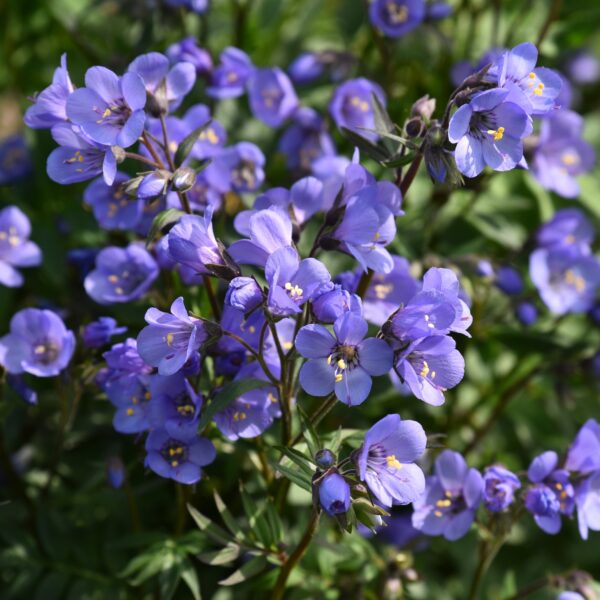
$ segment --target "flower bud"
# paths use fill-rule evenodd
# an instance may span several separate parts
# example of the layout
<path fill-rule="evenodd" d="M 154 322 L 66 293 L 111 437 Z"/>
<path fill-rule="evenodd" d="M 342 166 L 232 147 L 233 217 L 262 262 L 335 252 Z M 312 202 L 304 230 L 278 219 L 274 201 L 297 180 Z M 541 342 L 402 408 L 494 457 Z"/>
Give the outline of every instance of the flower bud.
<path fill-rule="evenodd" d="M 114 156 L 117 163 L 120 164 L 124 162 L 126 158 L 126 153 L 125 149 L 119 146 L 115 145 L 111 146 L 111 150 Z"/>
<path fill-rule="evenodd" d="M 166 190 L 170 182 L 172 175 L 170 172 L 162 169 L 159 169 L 145 176 L 140 183 L 137 190 L 138 197 L 146 199 L 155 198 L 166 193 Z"/>
<path fill-rule="evenodd" d="M 174 189 L 181 192 L 185 192 L 189 190 L 194 186 L 196 179 L 196 173 L 192 168 L 188 167 L 180 167 L 174 172 L 172 181 Z"/>
<path fill-rule="evenodd" d="M 331 450 L 327 449 L 320 449 L 316 454 L 314 458 L 316 463 L 319 468 L 323 469 L 327 469 L 333 466 L 336 462 L 336 458 L 334 454 Z"/>
<path fill-rule="evenodd" d="M 497 269 L 495 283 L 497 287 L 507 295 L 518 295 L 523 291 L 524 287 L 523 279 L 518 271 L 512 267 L 508 266 L 504 266 Z"/>
<path fill-rule="evenodd" d="M 408 138 L 415 138 L 421 136 L 425 130 L 425 126 L 423 120 L 419 117 L 414 117 L 405 122 L 405 131 Z"/>
<path fill-rule="evenodd" d="M 427 94 L 416 101 L 413 105 L 411 109 L 411 117 L 420 117 L 426 122 L 430 120 L 432 116 L 435 111 L 436 106 L 436 102 L 435 98 L 430 98 Z"/>
<path fill-rule="evenodd" d="M 318 485 L 319 501 L 321 506 L 328 515 L 332 516 L 346 513 L 350 507 L 350 488 L 344 477 L 334 472 L 325 476 Z"/>
<path fill-rule="evenodd" d="M 313 311 L 318 320 L 325 323 L 333 323 L 346 312 L 352 312 L 360 316 L 362 315 L 362 303 L 360 297 L 341 288 L 338 284 L 331 290 L 322 294 L 313 301 Z"/>
<path fill-rule="evenodd" d="M 115 489 L 119 489 L 123 484 L 125 477 L 125 467 L 121 459 L 114 455 L 107 460 L 106 473 L 107 479 L 110 486 Z"/>
<path fill-rule="evenodd" d="M 262 303 L 264 299 L 262 291 L 253 277 L 236 277 L 230 281 L 225 299 L 225 303 L 233 307 L 246 313 L 250 312 Z"/>
<path fill-rule="evenodd" d="M 523 325 L 528 326 L 532 325 L 537 320 L 538 314 L 537 307 L 536 309 L 535 305 L 529 302 L 522 302 L 517 305 L 516 310 L 516 315 L 518 319 Z"/>

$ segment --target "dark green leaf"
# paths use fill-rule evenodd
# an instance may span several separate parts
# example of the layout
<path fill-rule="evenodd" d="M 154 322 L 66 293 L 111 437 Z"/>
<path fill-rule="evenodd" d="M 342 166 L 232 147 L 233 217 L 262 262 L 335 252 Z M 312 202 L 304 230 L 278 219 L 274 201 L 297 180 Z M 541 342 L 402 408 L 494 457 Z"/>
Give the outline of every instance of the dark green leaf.
<path fill-rule="evenodd" d="M 159 213 L 154 219 L 147 237 L 147 245 L 150 245 L 153 241 L 164 228 L 175 223 L 186 213 L 178 209 L 168 209 Z"/>
<path fill-rule="evenodd" d="M 313 425 L 303 409 L 299 405 L 297 409 L 300 419 L 302 428 L 303 436 L 307 444 L 310 453 L 314 457 L 321 448 L 319 437 Z"/>
<path fill-rule="evenodd" d="M 390 159 L 391 155 L 388 151 L 379 147 L 360 135 L 353 131 L 342 126 L 341 130 L 345 137 L 363 153 L 378 162 L 384 162 Z"/>
<path fill-rule="evenodd" d="M 273 461 L 272 464 L 273 468 L 295 484 L 309 492 L 312 492 L 312 480 L 306 476 L 305 473 L 297 469 L 291 468 Z"/>
<path fill-rule="evenodd" d="M 312 466 L 312 460 L 308 457 L 299 451 L 292 448 L 277 446 L 276 449 L 278 450 L 299 467 L 311 478 L 314 473 L 316 469 Z"/>
<path fill-rule="evenodd" d="M 371 94 L 371 98 L 374 115 L 375 125 L 375 130 L 381 135 L 395 131 L 396 128 L 385 107 L 381 103 L 376 94 Z M 387 150 L 392 153 L 397 150 L 397 144 L 394 144 L 390 138 L 386 136 L 383 136 L 382 143 Z"/>
<path fill-rule="evenodd" d="M 263 571 L 268 564 L 268 562 L 264 556 L 257 556 L 250 560 L 228 577 L 220 582 L 220 585 L 227 586 L 232 586 L 243 582 L 257 575 Z"/>
<path fill-rule="evenodd" d="M 181 564 L 180 569 L 180 574 L 181 578 L 187 586 L 191 593 L 194 600 L 201 600 L 201 592 L 197 574 L 193 564 L 189 559 L 185 559 Z"/>
<path fill-rule="evenodd" d="M 389 160 L 381 164 L 387 168 L 396 168 L 407 165 L 413 161 L 416 155 L 412 153 L 407 153 L 409 154 L 399 155 L 399 154 L 393 157 Z"/>
<path fill-rule="evenodd" d="M 188 503 L 187 507 L 190 514 L 199 528 L 203 532 L 214 541 L 223 545 L 229 544 L 232 538 L 226 531 L 214 523 L 195 509 L 195 508 Z"/>
<path fill-rule="evenodd" d="M 273 540 L 277 543 L 282 540 L 283 536 L 283 528 L 280 516 L 276 509 L 272 499 L 269 498 L 265 503 L 265 515 L 271 530 L 271 535 Z"/>
<path fill-rule="evenodd" d="M 207 123 L 191 132 L 188 136 L 185 137 L 179 145 L 175 155 L 175 165 L 178 167 L 182 165 L 191 152 L 195 143 L 197 142 L 201 134 L 211 125 L 212 121 L 208 121 Z"/>
<path fill-rule="evenodd" d="M 245 490 L 240 482 L 240 493 L 243 505 L 251 531 L 256 534 L 259 541 L 266 547 L 270 547 L 277 540 L 271 537 L 270 533 L 270 528 L 264 515 L 265 509 L 265 504 L 263 503 L 262 508 L 258 509 L 257 505 L 249 494 Z"/>
<path fill-rule="evenodd" d="M 207 426 L 217 412 L 223 410 L 238 397 L 252 390 L 270 385 L 267 381 L 256 379 L 243 379 L 234 381 L 225 386 L 203 410 L 198 426 L 198 430 L 201 431 Z"/>

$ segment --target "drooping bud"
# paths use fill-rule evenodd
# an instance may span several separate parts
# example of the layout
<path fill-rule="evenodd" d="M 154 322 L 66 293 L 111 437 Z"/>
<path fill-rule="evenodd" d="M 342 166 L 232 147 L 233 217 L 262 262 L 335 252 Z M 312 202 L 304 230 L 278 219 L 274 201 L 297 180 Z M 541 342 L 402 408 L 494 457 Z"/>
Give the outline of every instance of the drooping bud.
<path fill-rule="evenodd" d="M 181 192 L 185 192 L 189 190 L 194 186 L 196 179 L 196 174 L 193 168 L 187 167 L 180 167 L 173 173 L 172 183 L 174 189 Z"/>
<path fill-rule="evenodd" d="M 159 169 L 147 175 L 141 181 L 137 190 L 138 197 L 146 199 L 158 197 L 165 194 L 173 175 L 168 171 L 161 169 Z"/>
<path fill-rule="evenodd" d="M 318 484 L 319 501 L 321 506 L 326 513 L 331 516 L 344 514 L 350 509 L 350 488 L 344 477 L 334 471 L 324 477 Z"/>
<path fill-rule="evenodd" d="M 318 467 L 325 470 L 331 467 L 335 464 L 336 460 L 334 453 L 330 450 L 325 448 L 318 451 L 315 455 L 315 461 Z"/>
<path fill-rule="evenodd" d="M 264 295 L 262 291 L 254 278 L 250 277 L 236 277 L 230 281 L 225 299 L 225 303 L 230 305 L 239 310 L 241 310 L 246 314 L 253 310 L 264 301 Z"/>

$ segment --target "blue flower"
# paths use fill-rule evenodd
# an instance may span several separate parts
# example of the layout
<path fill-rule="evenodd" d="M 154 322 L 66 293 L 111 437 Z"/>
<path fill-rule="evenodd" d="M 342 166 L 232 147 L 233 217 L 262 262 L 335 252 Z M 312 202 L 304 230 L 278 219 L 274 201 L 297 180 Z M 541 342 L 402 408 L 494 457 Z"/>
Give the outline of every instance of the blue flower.
<path fill-rule="evenodd" d="M 481 503 L 484 486 L 482 476 L 476 469 L 468 468 L 464 458 L 459 453 L 449 450 L 444 450 L 437 458 L 435 462 L 435 475 L 427 478 L 425 492 L 418 500 L 413 503 L 414 509 L 412 520 L 413 526 L 427 535 L 433 536 L 442 535 L 449 541 L 454 541 L 464 536 L 469 530 L 474 520 L 477 509 Z"/>
<path fill-rule="evenodd" d="M 253 116 L 272 127 L 279 127 L 291 116 L 297 108 L 299 103 L 296 93 L 291 82 L 286 74 L 279 67 L 269 69 L 256 69 L 249 79 L 247 89 L 250 106 Z"/>
<path fill-rule="evenodd" d="M 112 456 L 107 460 L 106 469 L 106 474 L 108 482 L 113 489 L 117 489 L 121 488 L 125 480 L 126 475 L 125 466 L 120 458 L 116 456 Z"/>
<path fill-rule="evenodd" d="M 128 327 L 118 327 L 115 319 L 108 317 L 100 317 L 99 319 L 88 324 L 84 329 L 82 335 L 82 339 L 85 346 L 89 348 L 99 348 L 109 343 L 112 337 L 126 332 Z"/>
<path fill-rule="evenodd" d="M 91 298 L 100 304 L 109 304 L 130 302 L 139 298 L 148 290 L 160 273 L 154 258 L 142 247 L 133 243 L 124 248 L 110 246 L 97 253 L 95 269 L 86 276 L 84 283 L 86 291 Z"/>
<path fill-rule="evenodd" d="M 568 110 L 560 110 L 549 115 L 541 121 L 540 131 L 535 148 L 532 163 L 532 172 L 542 186 L 566 198 L 575 198 L 579 196 L 580 187 L 576 176 L 589 172 L 593 167 L 596 161 L 596 155 L 593 147 L 582 138 L 583 132 L 583 118 L 575 112 Z"/>
<path fill-rule="evenodd" d="M 29 239 L 31 228 L 29 220 L 25 214 L 16 206 L 8 206 L 0 211 L 0 284 L 9 287 L 20 287 L 23 283 L 23 277 L 17 268 L 38 266 L 42 260 L 42 255 L 39 247 Z"/>
<path fill-rule="evenodd" d="M 135 143 L 143 131 L 145 119 L 144 107 L 146 103 L 146 91 L 142 78 L 135 73 L 129 72 L 120 77 L 105 67 L 95 66 L 87 70 L 85 77 L 85 87 L 76 90 L 67 98 L 67 115 L 72 122 L 80 127 L 91 140 L 104 145 L 116 145 L 126 148 Z"/>
<path fill-rule="evenodd" d="M 319 321 L 325 323 L 333 323 L 346 312 L 350 312 L 358 316 L 362 316 L 362 302 L 359 296 L 344 289 L 338 284 L 334 288 L 321 294 L 312 301 L 312 306 L 313 312 Z"/>
<path fill-rule="evenodd" d="M 323 476 L 318 485 L 319 501 L 322 508 L 330 517 L 348 512 L 351 503 L 349 483 L 338 473 L 332 472 Z"/>
<path fill-rule="evenodd" d="M 167 4 L 173 7 L 185 7 L 194 12 L 198 14 L 202 14 L 208 10 L 209 6 L 209 0 L 165 0 Z"/>
<path fill-rule="evenodd" d="M 0 185 L 9 185 L 25 179 L 31 173 L 33 166 L 30 153 L 24 137 L 20 134 L 16 134 L 0 140 Z"/>
<path fill-rule="evenodd" d="M 138 351 L 143 360 L 151 366 L 157 367 L 160 375 L 171 375 L 179 371 L 184 365 L 211 336 L 203 320 L 194 317 L 190 317 L 185 307 L 183 298 L 179 297 L 171 305 L 171 315 L 152 307 L 146 312 L 145 319 L 148 324 L 138 335 Z"/>
<path fill-rule="evenodd" d="M 180 483 L 190 485 L 199 481 L 203 475 L 201 468 L 213 462 L 216 457 L 216 451 L 211 441 L 205 438 L 198 436 L 194 428 L 182 429 L 176 436 L 170 435 L 164 428 L 151 431 L 146 441 L 145 447 L 147 454 L 145 462 L 146 466 L 163 478 L 172 479 Z"/>
<path fill-rule="evenodd" d="M 249 313 L 264 302 L 264 294 L 254 278 L 250 277 L 238 277 L 231 280 L 225 298 L 225 303 L 245 313 Z"/>
<path fill-rule="evenodd" d="M 84 192 L 84 203 L 92 208 L 93 213 L 100 227 L 110 230 L 116 229 L 133 230 L 140 222 L 144 208 L 144 202 L 138 198 L 131 198 L 125 193 L 123 184 L 131 178 L 124 172 L 117 172 L 113 183 L 108 186 L 102 178 L 95 179 L 87 186 Z"/>
<path fill-rule="evenodd" d="M 207 180 L 212 187 L 222 193 L 233 191 L 241 193 L 248 192 L 253 192 L 259 189 L 265 178 L 264 168 L 265 158 L 261 150 L 254 144 L 247 142 L 240 142 L 235 145 L 224 149 L 214 156 L 213 160 L 204 172 Z"/>
<path fill-rule="evenodd" d="M 325 65 L 319 54 L 312 52 L 303 52 L 294 59 L 287 69 L 290 76 L 294 83 L 300 85 L 310 84 L 319 78 L 325 71 Z"/>
<path fill-rule="evenodd" d="M 117 174 L 117 165 L 116 158 L 110 146 L 100 144 L 91 140 L 82 130 L 67 123 L 52 126 L 52 136 L 60 146 L 51 152 L 47 160 L 47 173 L 51 180 L 64 185 L 86 181 L 99 175 L 103 175 L 105 183 L 111 186 Z"/>
<path fill-rule="evenodd" d="M 367 323 L 360 317 L 352 313 L 345 313 L 333 324 L 334 336 L 323 325 L 307 325 L 300 329 L 295 341 L 296 350 L 304 357 L 309 359 L 301 368 L 299 377 L 302 388 L 309 394 L 316 396 L 325 396 L 335 391 L 338 400 L 352 406 L 361 404 L 369 395 L 372 383 L 372 376 L 383 375 L 392 367 L 393 352 L 384 340 L 373 338 L 364 339 L 368 329 Z"/>
<path fill-rule="evenodd" d="M 175 110 L 194 86 L 196 79 L 196 69 L 193 64 L 186 62 L 178 62 L 170 68 L 169 59 L 165 56 L 156 52 L 151 52 L 137 57 L 128 67 L 128 73 L 134 73 L 141 77 L 147 92 L 155 97 L 160 107 L 165 112 Z"/>
<path fill-rule="evenodd" d="M 423 494 L 425 487 L 425 478 L 422 471 L 415 463 L 424 453 L 427 440 L 424 430 L 418 422 L 409 420 L 402 420 L 398 414 L 391 414 L 381 419 L 366 432 L 364 442 L 359 450 L 356 458 L 357 468 L 360 480 L 365 482 L 371 492 L 383 506 L 390 507 L 394 504 L 408 504 L 415 501 Z"/>
<path fill-rule="evenodd" d="M 523 301 L 519 303 L 515 309 L 516 315 L 519 320 L 523 325 L 528 326 L 532 325 L 537 321 L 538 315 L 538 311 L 535 305 L 530 302 Z"/>
<path fill-rule="evenodd" d="M 587 541 L 589 530 L 600 531 L 600 470 L 597 470 L 583 480 L 576 488 L 576 502 L 579 531 L 582 538 Z"/>
<path fill-rule="evenodd" d="M 524 288 L 524 285 L 522 277 L 518 271 L 514 268 L 509 266 L 500 266 L 495 273 L 495 280 L 494 282 L 497 287 L 507 295 L 518 295 L 522 293 Z"/>
<path fill-rule="evenodd" d="M 424 21 L 426 14 L 426 6 L 424 0 L 374 0 L 369 7 L 369 17 L 372 24 L 379 29 L 387 36 L 393 38 L 398 38 L 405 35 L 417 27 Z"/>
<path fill-rule="evenodd" d="M 208 51 L 197 46 L 196 39 L 190 36 L 170 45 L 166 50 L 166 54 L 172 64 L 176 64 L 181 62 L 185 62 L 193 64 L 196 70 L 197 75 L 206 75 L 210 74 L 213 68 L 213 64 L 212 59 Z"/>
<path fill-rule="evenodd" d="M 339 128 L 345 127 L 354 131 L 363 137 L 373 141 L 378 138 L 378 134 L 372 131 L 364 131 L 364 129 L 375 130 L 375 121 L 372 103 L 372 94 L 376 95 L 382 105 L 385 105 L 386 99 L 382 88 L 377 84 L 364 78 L 357 78 L 345 82 L 338 86 L 334 93 L 329 106 L 329 111 L 334 121 Z"/>
<path fill-rule="evenodd" d="M 459 171 L 468 177 L 475 177 L 481 173 L 486 165 L 497 171 L 506 171 L 514 168 L 523 158 L 523 138 L 531 133 L 531 126 L 529 116 L 521 106 L 508 100 L 509 90 L 497 88 L 478 93 L 471 98 L 470 102 L 460 107 L 451 118 L 448 133 L 449 140 L 457 145 L 455 149 L 455 159 Z"/>
<path fill-rule="evenodd" d="M 67 122 L 66 106 L 68 97 L 75 89 L 70 79 L 67 68 L 66 60 L 66 54 L 61 55 L 61 65 L 55 70 L 53 78 L 52 84 L 36 95 L 33 99 L 34 105 L 28 108 L 25 114 L 24 121 L 27 126 L 36 129 L 48 129 L 59 123 Z"/>
<path fill-rule="evenodd" d="M 300 259 L 297 251 L 291 247 L 277 249 L 268 259 L 265 266 L 265 276 L 269 285 L 267 305 L 272 314 L 280 317 L 289 316 L 301 312 L 302 305 L 332 288 L 331 277 L 326 267 L 319 260 L 312 258 Z"/>
<path fill-rule="evenodd" d="M 580 209 L 570 208 L 557 211 L 551 219 L 539 228 L 536 236 L 537 246 L 550 250 L 558 250 L 578 256 L 583 256 L 591 254 L 591 245 L 595 238 L 596 234 L 594 225 Z"/>
<path fill-rule="evenodd" d="M 0 339 L 0 363 L 8 373 L 15 374 L 28 373 L 38 377 L 50 377 L 58 375 L 69 364 L 75 349 L 75 337 L 72 331 L 68 330 L 59 316 L 52 311 L 29 308 L 15 313 L 10 322 L 10 332 Z"/>
<path fill-rule="evenodd" d="M 554 451 L 547 451 L 536 457 L 529 466 L 528 476 L 533 485 L 527 491 L 525 497 L 525 507 L 534 517 L 535 522 L 546 533 L 555 534 L 561 530 L 561 515 L 571 516 L 575 506 L 575 492 L 573 486 L 570 482 L 568 472 L 563 469 L 557 469 L 558 457 Z"/>
<path fill-rule="evenodd" d="M 234 98 L 243 95 L 246 84 L 254 69 L 254 67 L 248 55 L 240 49 L 232 47 L 226 47 L 221 54 L 219 65 L 213 70 L 210 85 L 206 88 L 206 93 L 211 97 L 218 99 Z"/>
<path fill-rule="evenodd" d="M 519 478 L 513 473 L 500 465 L 494 465 L 485 469 L 483 476 L 484 487 L 483 494 L 484 505 L 489 510 L 493 512 L 501 512 L 513 503 L 515 490 L 519 489 L 521 485 Z"/>

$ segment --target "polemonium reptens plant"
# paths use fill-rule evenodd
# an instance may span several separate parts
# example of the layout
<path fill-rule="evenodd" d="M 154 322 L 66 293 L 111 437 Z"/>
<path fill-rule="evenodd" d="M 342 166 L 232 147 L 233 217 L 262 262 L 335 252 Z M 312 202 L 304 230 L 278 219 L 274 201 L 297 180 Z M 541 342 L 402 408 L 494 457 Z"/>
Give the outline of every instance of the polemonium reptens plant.
<path fill-rule="evenodd" d="M 0 282 L 5 288 L 0 313 L 7 317 L 0 341 L 0 373 L 7 392 L 2 408 L 6 426 L 0 437 L 0 489 L 11 489 L 2 526 L 0 571 L 12 597 L 71 596 L 220 597 L 219 587 L 236 586 L 229 596 L 285 598 L 523 598 L 547 586 L 562 597 L 596 598 L 585 552 L 571 550 L 576 530 L 591 550 L 600 527 L 600 426 L 596 419 L 600 263 L 595 253 L 598 199 L 589 190 L 596 152 L 579 110 L 587 101 L 558 71 L 561 36 L 547 43 L 562 3 L 553 2 L 540 31 L 527 36 L 504 17 L 505 7 L 408 0 L 390 0 L 298 11 L 290 3 L 176 1 L 149 4 L 131 30 L 139 56 L 121 48 L 108 58 L 84 37 L 76 39 L 85 56 L 62 55 L 51 84 L 33 97 L 23 121 L 55 142 L 45 165 L 56 201 L 44 203 L 29 189 L 22 212 L 13 196 L 0 212 Z M 32 165 L 13 154 L 1 172 L 27 173 Z M 336 26 L 349 48 L 339 51 L 339 40 L 310 40 Z M 327 27 L 312 27 L 311 12 L 332 11 Z M 54 208 L 73 192 L 90 215 L 75 201 L 59 216 Z M 72 266 L 62 274 L 57 265 L 68 250 Z M 499 550 L 509 538 L 517 560 Z M 500 578 L 492 560 L 504 561 Z M 527 562 L 533 548 L 540 561 Z"/>

